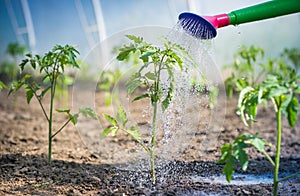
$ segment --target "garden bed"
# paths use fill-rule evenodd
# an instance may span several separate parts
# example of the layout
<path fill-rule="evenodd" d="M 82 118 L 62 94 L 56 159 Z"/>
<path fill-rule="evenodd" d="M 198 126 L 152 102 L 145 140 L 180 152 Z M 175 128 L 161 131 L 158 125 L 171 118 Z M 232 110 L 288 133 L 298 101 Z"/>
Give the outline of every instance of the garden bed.
<path fill-rule="evenodd" d="M 240 180 L 234 178 L 231 184 L 220 183 L 215 180 L 222 172 L 223 166 L 214 164 L 221 155 L 220 148 L 225 142 L 230 142 L 241 133 L 255 132 L 259 130 L 261 137 L 274 144 L 276 140 L 275 130 L 276 126 L 275 116 L 270 115 L 273 108 L 269 107 L 260 109 L 254 128 L 250 130 L 246 128 L 235 114 L 236 98 L 227 101 L 227 112 L 222 130 L 219 136 L 219 142 L 217 146 L 204 154 L 193 151 L 187 151 L 184 155 L 184 160 L 177 160 L 159 165 L 158 172 L 157 185 L 152 185 L 149 172 L 145 170 L 137 170 L 133 171 L 120 167 L 116 164 L 110 164 L 100 155 L 90 151 L 83 143 L 75 127 L 70 125 L 55 138 L 53 144 L 53 162 L 49 166 L 47 160 L 47 149 L 48 145 L 47 134 L 47 124 L 35 99 L 28 106 L 23 93 L 19 93 L 14 104 L 14 96 L 6 97 L 7 92 L 3 90 L 0 94 L 0 173 L 0 195 L 125 195 L 229 195 L 272 195 L 272 184 L 268 183 L 254 184 L 234 184 L 234 180 Z M 280 171 L 284 173 L 298 171 L 300 164 L 300 126 L 299 121 L 294 129 L 290 128 L 284 118 L 283 125 L 282 146 Z M 250 152 L 250 162 L 246 173 L 237 168 L 237 173 L 259 175 L 272 173 L 272 167 L 269 162 L 260 156 L 254 150 Z M 300 195 L 300 177 L 279 184 L 279 195 Z M 65 118 L 63 115 L 55 119 L 55 124 L 64 122 Z M 267 150 L 274 156 L 275 146 Z M 98 91 L 96 97 L 100 96 Z M 123 157 L 116 157 L 117 160 Z M 195 142 L 195 146 L 200 145 Z M 104 142 L 109 140 L 100 140 Z M 117 140 L 121 142 L 126 140 Z"/>

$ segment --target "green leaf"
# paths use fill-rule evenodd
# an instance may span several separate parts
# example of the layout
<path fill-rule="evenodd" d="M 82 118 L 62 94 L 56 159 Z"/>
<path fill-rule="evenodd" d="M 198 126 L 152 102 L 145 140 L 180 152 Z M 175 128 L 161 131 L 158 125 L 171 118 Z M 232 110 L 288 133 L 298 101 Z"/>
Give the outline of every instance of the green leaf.
<path fill-rule="evenodd" d="M 296 123 L 298 118 L 298 114 L 299 104 L 298 100 L 296 96 L 293 96 L 286 109 L 287 118 L 290 126 L 293 127 L 294 127 Z"/>
<path fill-rule="evenodd" d="M 138 130 L 135 126 L 132 126 L 131 125 L 130 130 L 126 130 L 126 132 L 132 136 L 135 140 L 139 141 L 141 139 L 141 135 Z"/>
<path fill-rule="evenodd" d="M 43 90 L 40 95 L 41 100 L 45 95 L 51 88 L 51 86 L 49 86 Z"/>
<path fill-rule="evenodd" d="M 141 37 L 140 37 L 133 35 L 125 35 L 125 36 L 136 43 L 142 43 L 143 42 L 143 38 Z"/>
<path fill-rule="evenodd" d="M 224 165 L 222 173 L 226 176 L 226 180 L 230 183 L 232 179 L 232 177 L 235 171 L 234 172 L 235 162 L 234 157 L 230 154 L 228 154 L 227 160 L 225 165 Z"/>
<path fill-rule="evenodd" d="M 228 153 L 232 152 L 231 151 L 231 144 L 229 143 L 224 144 L 221 148 L 221 152 L 222 156 L 221 157 L 217 162 L 217 164 L 222 164 L 226 162 L 226 157 L 227 159 Z"/>
<path fill-rule="evenodd" d="M 132 81 L 132 82 L 128 84 L 127 88 L 128 94 L 132 94 L 136 88 L 140 86 L 143 82 L 139 80 L 136 80 Z"/>
<path fill-rule="evenodd" d="M 173 95 L 173 88 L 169 88 L 169 90 L 166 97 L 162 102 L 162 110 L 165 111 L 167 109 L 171 102 Z"/>
<path fill-rule="evenodd" d="M 256 137 L 256 136 L 251 135 L 249 139 L 248 143 L 256 148 L 259 152 L 263 152 L 265 151 L 264 149 L 265 145 L 268 145 L 267 141 L 266 143 L 264 139 Z"/>
<path fill-rule="evenodd" d="M 117 126 L 117 120 L 111 116 L 107 114 L 104 114 L 103 112 L 102 116 L 110 123 L 114 126 Z"/>
<path fill-rule="evenodd" d="M 102 133 L 101 136 L 101 138 L 104 138 L 105 137 L 112 131 L 113 127 L 107 127 L 109 128 L 105 128 Z"/>
<path fill-rule="evenodd" d="M 124 127 L 128 121 L 126 113 L 123 108 L 124 107 L 119 106 L 118 111 L 116 115 L 116 118 L 118 122 L 121 122 Z"/>
<path fill-rule="evenodd" d="M 173 60 L 174 58 L 177 63 L 181 71 L 183 69 L 182 65 L 183 63 L 181 59 L 176 53 L 172 53 L 171 56 L 173 58 Z"/>
<path fill-rule="evenodd" d="M 68 116 L 71 121 L 75 126 L 78 121 L 79 114 L 78 113 L 73 115 L 69 113 L 68 112 Z"/>
<path fill-rule="evenodd" d="M 234 151 L 235 157 L 239 162 L 240 163 L 243 170 L 245 171 L 247 169 L 248 163 L 248 156 L 246 152 L 243 150 L 248 146 L 243 142 L 239 142 L 236 144 L 236 148 L 234 148 Z"/>
<path fill-rule="evenodd" d="M 29 104 L 31 100 L 34 95 L 34 93 L 32 89 L 28 86 L 25 88 L 26 92 L 27 103 Z"/>
<path fill-rule="evenodd" d="M 97 114 L 93 111 L 94 110 L 88 107 L 83 107 L 79 109 L 79 113 L 80 113 L 86 117 L 88 117 L 88 116 L 94 119 L 97 119 Z"/>
<path fill-rule="evenodd" d="M 116 58 L 117 60 L 122 61 L 128 58 L 128 55 L 132 52 L 136 51 L 137 50 L 133 47 L 127 47 L 122 50 L 120 52 Z"/>
<path fill-rule="evenodd" d="M 140 60 L 141 58 L 145 64 L 146 61 L 147 63 L 149 58 L 147 57 L 151 56 L 157 52 L 155 51 L 148 51 L 146 52 L 140 56 Z"/>
<path fill-rule="evenodd" d="M 150 96 L 147 92 L 146 94 L 144 94 L 140 96 L 135 97 L 133 100 L 133 102 L 136 101 L 140 100 L 144 98 L 150 98 Z"/>
<path fill-rule="evenodd" d="M 151 72 L 147 72 L 145 75 L 148 79 L 153 80 L 155 80 L 155 74 Z"/>

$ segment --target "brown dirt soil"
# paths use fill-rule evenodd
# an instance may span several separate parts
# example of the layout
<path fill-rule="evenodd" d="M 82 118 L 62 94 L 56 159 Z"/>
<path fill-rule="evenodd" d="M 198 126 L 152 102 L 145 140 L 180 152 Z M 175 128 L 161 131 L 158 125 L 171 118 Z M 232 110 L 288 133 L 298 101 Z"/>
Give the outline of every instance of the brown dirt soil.
<path fill-rule="evenodd" d="M 261 108 L 258 113 L 257 124 L 250 130 L 244 126 L 235 112 L 236 99 L 227 101 L 227 111 L 222 129 L 218 139 L 218 144 L 213 148 L 208 149 L 204 154 L 196 153 L 197 148 L 193 147 L 184 151 L 180 159 L 171 161 L 157 166 L 158 174 L 158 181 L 156 185 L 152 185 L 147 169 L 132 170 L 120 167 L 116 164 L 108 162 L 114 162 L 114 157 L 107 158 L 91 151 L 83 142 L 80 135 L 74 126 L 70 125 L 55 137 L 53 144 L 53 161 L 50 166 L 47 161 L 48 144 L 47 139 L 47 124 L 36 100 L 32 100 L 31 104 L 27 105 L 25 97 L 23 93 L 18 94 L 16 103 L 13 96 L 7 97 L 7 91 L 0 91 L 0 195 L 272 195 L 272 184 L 240 185 L 224 184 L 199 180 L 195 180 L 190 176 L 200 176 L 208 179 L 212 176 L 222 174 L 222 166 L 214 163 L 220 156 L 220 148 L 222 144 L 229 142 L 240 133 L 254 132 L 258 130 L 262 131 L 259 135 L 274 144 L 276 139 L 275 130 L 276 126 L 275 117 L 272 113 L 272 107 Z M 295 172 L 300 170 L 300 123 L 292 130 L 283 119 L 282 155 L 280 172 Z M 256 174 L 272 173 L 272 166 L 260 155 L 254 150 L 249 150 L 250 158 L 248 169 L 245 173 L 237 167 L 237 172 L 247 174 Z M 298 177 L 287 182 L 281 183 L 279 191 L 280 195 L 300 195 L 300 178 Z M 54 120 L 54 124 L 62 124 L 66 118 L 59 115 Z M 113 141 L 126 148 L 127 140 L 121 138 Z M 273 156 L 275 151 L 274 145 L 266 150 Z M 102 140 L 100 145 L 109 146 L 109 140 Z M 116 160 L 122 159 L 122 155 L 117 155 Z M 200 138 L 193 146 L 199 146 Z M 113 153 L 113 148 L 107 150 Z"/>

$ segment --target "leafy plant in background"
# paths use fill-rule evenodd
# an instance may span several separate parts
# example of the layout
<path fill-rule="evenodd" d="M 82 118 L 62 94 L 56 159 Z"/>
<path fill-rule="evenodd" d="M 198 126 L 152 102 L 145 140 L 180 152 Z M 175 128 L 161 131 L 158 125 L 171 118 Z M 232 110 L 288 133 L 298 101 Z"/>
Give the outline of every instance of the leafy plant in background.
<path fill-rule="evenodd" d="M 105 105 L 107 106 L 111 105 L 111 103 L 112 99 L 116 101 L 118 104 L 118 98 L 114 95 L 116 94 L 111 93 L 112 88 L 113 88 L 121 77 L 121 73 L 120 70 L 110 71 L 111 70 L 106 70 L 102 72 L 101 72 L 99 80 L 98 88 L 103 91 L 104 91 L 105 95 L 104 94 L 105 100 Z"/>
<path fill-rule="evenodd" d="M 276 150 L 275 161 L 265 152 L 264 147 L 269 144 L 263 139 L 253 135 L 248 134 L 246 135 L 242 135 L 235 139 L 231 144 L 227 143 L 221 148 L 222 156 L 219 162 L 224 164 L 223 172 L 226 176 L 227 182 L 231 181 L 235 166 L 235 159 L 239 162 L 243 170 L 246 170 L 248 165 L 248 155 L 244 149 L 253 146 L 268 159 L 274 168 L 274 180 L 273 178 L 274 190 L 273 195 L 277 195 L 278 187 L 278 183 L 298 175 L 300 172 L 281 179 L 278 176 L 280 161 L 280 151 L 282 127 L 281 122 L 283 113 L 286 117 L 290 126 L 294 127 L 298 119 L 299 105 L 298 96 L 300 92 L 299 82 L 300 76 L 296 74 L 295 69 L 289 68 L 287 73 L 269 74 L 266 79 L 259 85 L 245 87 L 240 93 L 238 103 L 238 112 L 243 122 L 247 127 L 249 121 L 254 121 L 257 114 L 257 106 L 263 102 L 271 101 L 274 107 L 274 111 L 276 115 L 277 127 L 276 131 L 277 135 Z"/>
<path fill-rule="evenodd" d="M 264 56 L 264 51 L 263 49 L 259 47 L 251 46 L 248 48 L 244 45 L 239 48 L 239 50 L 234 55 L 234 63 L 230 65 L 225 66 L 224 69 L 228 69 L 232 70 L 231 75 L 224 82 L 227 94 L 228 97 L 231 98 L 234 92 L 239 92 L 245 87 L 249 85 L 254 85 L 258 78 L 256 78 L 255 71 L 256 71 L 255 67 L 258 67 L 257 62 L 258 60 L 263 58 Z"/>
<path fill-rule="evenodd" d="M 284 62 L 290 62 L 290 63 L 292 66 L 296 71 L 297 74 L 300 68 L 300 49 L 296 48 L 292 48 L 290 49 L 286 48 L 281 54 L 281 56 L 284 60 Z"/>
<path fill-rule="evenodd" d="M 79 70 L 79 66 L 76 62 L 76 55 L 80 53 L 73 47 L 68 45 L 64 46 L 57 45 L 50 51 L 43 56 L 28 54 L 26 59 L 24 59 L 20 65 L 20 68 L 23 73 L 26 65 L 29 65 L 33 70 L 38 70 L 43 77 L 43 81 L 37 82 L 32 76 L 27 74 L 11 86 L 9 93 L 16 92 L 23 86 L 24 86 L 26 93 L 27 101 L 28 105 L 34 96 L 36 98 L 48 123 L 48 160 L 51 164 L 52 148 L 52 141 L 55 136 L 59 133 L 71 122 L 75 125 L 77 122 L 79 115 L 89 116 L 93 118 L 97 117 L 91 108 L 80 108 L 78 112 L 74 114 L 71 114 L 70 109 L 57 109 L 56 111 L 60 113 L 64 113 L 68 116 L 68 120 L 59 128 L 55 131 L 53 128 L 53 121 L 54 101 L 55 93 L 56 95 L 57 82 L 59 78 L 64 76 L 65 67 L 70 66 Z M 48 113 L 46 110 L 45 103 L 43 103 L 46 94 L 50 94 L 50 100 Z M 44 81 L 48 81 L 47 87 L 43 87 Z"/>
<path fill-rule="evenodd" d="M 233 93 L 237 92 L 238 93 L 243 89 L 248 86 L 254 86 L 259 83 L 266 78 L 268 74 L 277 74 L 282 72 L 287 76 L 290 68 L 294 68 L 296 70 L 296 74 L 300 66 L 300 51 L 296 48 L 289 49 L 285 49 L 281 54 L 282 58 L 278 59 L 270 59 L 264 60 L 264 54 L 265 52 L 263 48 L 252 46 L 249 47 L 243 46 L 235 53 L 234 58 L 234 63 L 226 66 L 225 65 L 224 69 L 231 69 L 231 75 L 224 81 L 228 98 L 232 97 Z"/>
<path fill-rule="evenodd" d="M 21 45 L 18 43 L 11 43 L 7 45 L 6 52 L 12 59 L 12 61 L 7 61 L 2 63 L 0 67 L 0 74 L 3 78 L 1 80 L 7 84 L 17 80 L 18 72 L 18 58 L 19 58 L 24 55 L 24 54 L 26 51 L 27 50 L 25 46 Z"/>
<path fill-rule="evenodd" d="M 156 184 L 155 157 L 155 152 L 157 128 L 157 115 L 158 105 L 161 104 L 162 112 L 166 110 L 171 102 L 175 83 L 174 73 L 176 68 L 183 72 L 183 58 L 189 56 L 187 52 L 181 47 L 166 40 L 164 43 L 164 48 L 156 47 L 144 41 L 141 37 L 137 37 L 132 35 L 126 35 L 133 43 L 125 46 L 119 49 L 120 52 L 117 57 L 117 60 L 126 62 L 130 61 L 134 61 L 134 65 L 138 62 L 142 62 L 139 67 L 138 71 L 131 76 L 126 83 L 128 95 L 131 95 L 137 88 L 142 86 L 146 88 L 146 93 L 133 98 L 133 101 L 137 101 L 143 99 L 149 99 L 153 108 L 152 119 L 152 123 L 151 140 L 149 145 L 143 142 L 140 132 L 136 126 L 126 127 L 128 121 L 126 113 L 120 105 L 115 118 L 107 114 L 103 114 L 103 117 L 112 125 L 102 131 L 102 137 L 109 135 L 115 136 L 120 130 L 132 136 L 135 141 L 142 146 L 145 151 L 150 155 L 152 182 Z M 162 80 L 161 75 L 163 71 L 166 71 L 168 80 L 167 81 L 168 84 L 162 84 Z"/>

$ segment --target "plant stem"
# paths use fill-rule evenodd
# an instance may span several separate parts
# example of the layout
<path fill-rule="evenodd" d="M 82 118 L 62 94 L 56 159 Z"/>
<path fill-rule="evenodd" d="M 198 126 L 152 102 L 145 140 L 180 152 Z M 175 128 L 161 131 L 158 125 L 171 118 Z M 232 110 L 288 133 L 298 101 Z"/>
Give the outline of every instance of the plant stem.
<path fill-rule="evenodd" d="M 52 94 L 54 93 L 53 85 L 51 88 L 50 108 L 49 114 L 48 127 L 48 160 L 49 164 L 51 163 L 52 147 L 52 128 L 53 112 L 53 98 Z"/>
<path fill-rule="evenodd" d="M 278 187 L 279 181 L 278 176 L 280 161 L 280 156 L 281 138 L 281 108 L 279 105 L 277 112 L 276 111 L 277 127 L 277 139 L 276 148 L 275 165 L 274 170 L 273 189 L 273 196 L 277 196 L 278 191 Z"/>
<path fill-rule="evenodd" d="M 275 164 L 271 157 L 264 151 L 262 151 L 263 154 L 268 160 L 272 165 L 274 168 L 275 166 Z"/>
<path fill-rule="evenodd" d="M 63 125 L 63 126 L 52 135 L 51 138 L 52 139 L 60 132 L 64 129 L 64 128 L 71 120 L 71 118 L 69 118 Z"/>
<path fill-rule="evenodd" d="M 55 66 L 51 76 L 51 82 L 50 99 L 50 109 L 49 113 L 48 128 L 48 161 L 50 165 L 52 158 L 52 129 L 53 113 L 54 99 L 56 84 L 56 78 L 57 70 L 56 66 Z"/>
<path fill-rule="evenodd" d="M 156 179 L 155 162 L 155 154 L 154 152 L 155 148 L 155 144 L 156 128 L 156 124 L 157 108 L 157 102 L 154 102 L 153 105 L 153 111 L 152 128 L 152 132 L 151 137 L 152 135 L 151 142 L 150 154 L 151 160 L 151 167 L 152 179 L 152 183 L 154 184 L 156 183 Z"/>
<path fill-rule="evenodd" d="M 280 182 L 281 182 L 289 179 L 295 177 L 300 174 L 300 171 L 299 171 L 295 173 L 285 177 L 277 181 Z"/>

